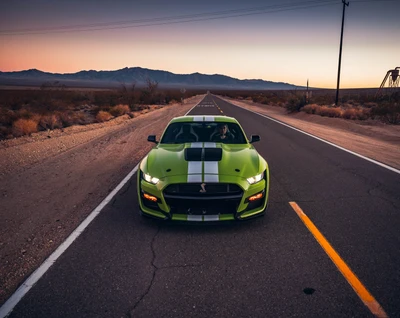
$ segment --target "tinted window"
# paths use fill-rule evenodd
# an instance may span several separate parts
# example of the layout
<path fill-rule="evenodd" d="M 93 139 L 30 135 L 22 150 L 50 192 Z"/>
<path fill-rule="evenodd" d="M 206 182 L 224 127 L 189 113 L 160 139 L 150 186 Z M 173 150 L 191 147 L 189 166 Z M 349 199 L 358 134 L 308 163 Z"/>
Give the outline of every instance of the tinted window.
<path fill-rule="evenodd" d="M 168 126 L 161 140 L 161 143 L 168 144 L 176 144 L 194 142 L 220 142 L 230 144 L 242 144 L 247 143 L 246 139 L 239 125 L 235 123 L 205 122 L 186 122 L 182 123 L 173 123 Z"/>

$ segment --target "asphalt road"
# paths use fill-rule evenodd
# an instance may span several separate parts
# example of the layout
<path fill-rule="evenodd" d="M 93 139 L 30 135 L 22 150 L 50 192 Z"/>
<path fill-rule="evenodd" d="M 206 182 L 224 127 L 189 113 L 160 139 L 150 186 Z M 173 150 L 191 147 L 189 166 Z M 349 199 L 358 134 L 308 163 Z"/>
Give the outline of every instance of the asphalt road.
<path fill-rule="evenodd" d="M 269 163 L 271 174 L 270 203 L 265 217 L 241 223 L 210 225 L 189 225 L 162 223 L 144 218 L 139 215 L 136 193 L 136 174 L 131 180 L 39 281 L 14 309 L 10 317 L 374 317 L 289 204 L 292 200 L 298 204 L 383 308 L 389 317 L 400 317 L 400 175 L 268 119 L 209 95 L 190 113 L 195 114 L 223 114 L 237 118 L 248 135 L 259 134 L 262 140 L 254 146 Z"/>

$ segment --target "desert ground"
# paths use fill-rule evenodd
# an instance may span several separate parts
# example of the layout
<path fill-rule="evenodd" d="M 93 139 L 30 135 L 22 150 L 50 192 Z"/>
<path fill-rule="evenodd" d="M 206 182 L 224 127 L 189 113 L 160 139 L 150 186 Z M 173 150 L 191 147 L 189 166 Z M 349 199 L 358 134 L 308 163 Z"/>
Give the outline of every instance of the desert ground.
<path fill-rule="evenodd" d="M 176 116 L 183 115 L 201 100 L 203 96 L 196 96 L 185 101 L 185 103 L 153 108 L 147 113 L 137 113 L 135 117 L 123 116 L 105 123 L 69 127 L 62 130 L 46 131 L 23 137 L 0 142 L 0 254 L 1 261 L 0 272 L 0 305 L 4 302 L 32 271 L 36 269 L 44 260 L 117 185 L 128 174 L 154 145 L 146 141 L 147 135 L 154 134 L 159 136 L 169 120 Z M 304 113 L 287 114 L 285 109 L 244 101 L 228 100 L 235 104 L 264 114 L 302 130 L 400 170 L 400 126 L 386 125 L 376 121 L 359 122 L 335 118 L 321 117 Z"/>

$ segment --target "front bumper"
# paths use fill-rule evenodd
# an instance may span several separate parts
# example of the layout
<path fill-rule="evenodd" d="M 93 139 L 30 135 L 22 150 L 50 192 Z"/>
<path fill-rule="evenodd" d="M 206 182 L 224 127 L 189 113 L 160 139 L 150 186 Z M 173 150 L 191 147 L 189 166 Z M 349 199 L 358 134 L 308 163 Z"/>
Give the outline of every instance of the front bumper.
<path fill-rule="evenodd" d="M 179 184 L 178 179 L 171 178 L 161 181 L 156 186 L 141 179 L 138 173 L 138 196 L 140 209 L 144 215 L 159 219 L 176 221 L 207 222 L 243 220 L 262 215 L 265 211 L 267 206 L 269 190 L 269 176 L 267 171 L 263 180 L 258 183 L 250 186 L 245 179 L 240 179 L 236 177 L 220 177 L 219 185 L 228 184 L 234 185 L 241 192 L 227 193 L 222 195 L 206 194 L 199 194 L 192 195 L 177 193 L 164 193 L 166 188 L 170 185 Z M 262 197 L 257 200 L 250 202 L 249 198 L 262 192 Z M 197 184 L 189 184 L 193 187 Z M 199 184 L 199 191 L 202 186 Z M 207 187 L 212 185 L 210 182 Z M 153 199 L 149 200 L 149 196 Z"/>

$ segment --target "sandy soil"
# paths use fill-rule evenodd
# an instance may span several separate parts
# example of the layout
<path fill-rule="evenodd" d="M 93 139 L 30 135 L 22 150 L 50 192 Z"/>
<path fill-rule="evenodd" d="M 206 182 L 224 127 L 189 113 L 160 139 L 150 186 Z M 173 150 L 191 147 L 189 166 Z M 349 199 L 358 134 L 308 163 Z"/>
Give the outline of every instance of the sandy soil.
<path fill-rule="evenodd" d="M 159 108 L 153 107 L 149 113 L 139 114 L 132 119 L 127 116 L 118 118 L 107 123 L 70 127 L 66 129 L 39 133 L 29 137 L 24 137 L 0 142 L 0 304 L 2 304 L 33 270 L 55 249 L 133 168 L 154 144 L 146 142 L 146 138 L 150 133 L 160 135 L 163 129 L 171 118 L 184 114 L 203 97 L 199 96 L 190 99 L 183 105 L 178 104 Z M 327 118 L 302 113 L 287 115 L 285 109 L 241 101 L 230 101 L 236 104 L 267 115 L 354 151 L 400 169 L 400 127 L 384 125 L 376 122 L 358 122 Z"/>

